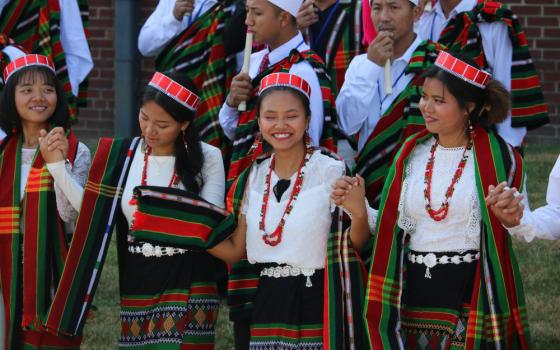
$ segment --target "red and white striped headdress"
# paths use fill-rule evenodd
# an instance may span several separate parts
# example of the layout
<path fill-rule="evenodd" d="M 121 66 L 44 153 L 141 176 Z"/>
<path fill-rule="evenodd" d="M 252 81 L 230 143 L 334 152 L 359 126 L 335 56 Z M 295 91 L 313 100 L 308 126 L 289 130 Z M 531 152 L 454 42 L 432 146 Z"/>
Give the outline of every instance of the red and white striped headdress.
<path fill-rule="evenodd" d="M 3 74 L 5 84 L 11 76 L 16 72 L 24 68 L 32 66 L 43 66 L 49 68 L 55 74 L 55 69 L 54 65 L 47 56 L 36 54 L 30 54 L 28 55 L 22 56 L 10 62 L 5 68 Z"/>
<path fill-rule="evenodd" d="M 149 83 L 149 87 L 150 86 L 160 91 L 176 101 L 185 107 L 192 111 L 196 111 L 200 98 L 195 94 L 175 81 L 160 72 L 156 72 Z"/>
<path fill-rule="evenodd" d="M 449 52 L 440 51 L 436 59 L 435 65 L 463 80 L 480 88 L 484 89 L 490 80 L 491 78 L 491 74 L 477 68 L 453 56 Z"/>
<path fill-rule="evenodd" d="M 299 76 L 293 74 L 287 73 L 273 73 L 264 77 L 260 82 L 259 95 L 263 93 L 267 89 L 271 87 L 278 86 L 283 86 L 292 88 L 302 92 L 309 100 L 311 95 L 311 89 L 309 83 Z"/>

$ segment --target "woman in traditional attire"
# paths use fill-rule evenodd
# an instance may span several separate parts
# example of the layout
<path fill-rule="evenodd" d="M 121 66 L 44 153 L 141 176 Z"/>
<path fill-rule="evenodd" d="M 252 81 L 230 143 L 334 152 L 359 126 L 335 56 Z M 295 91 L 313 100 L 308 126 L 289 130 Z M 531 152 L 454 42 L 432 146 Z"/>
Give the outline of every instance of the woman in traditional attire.
<path fill-rule="evenodd" d="M 56 300 L 61 302 L 69 295 L 77 295 L 78 302 L 62 308 L 58 317 L 49 324 L 62 327 L 69 332 L 76 332 L 83 327 L 85 311 L 89 306 L 99 278 L 99 268 L 103 263 L 111 233 L 116 223 L 120 291 L 120 326 L 119 348 L 136 349 L 208 349 L 214 347 L 214 329 L 219 306 L 215 277 L 217 268 L 222 262 L 202 250 L 188 249 L 181 245 L 151 236 L 143 239 L 131 237 L 131 229 L 152 229 L 161 235 L 189 237 L 202 242 L 204 227 L 213 227 L 214 215 L 224 219 L 227 213 L 221 208 L 224 204 L 225 176 L 220 150 L 199 140 L 197 129 L 192 122 L 199 100 L 191 81 L 179 74 L 167 75 L 156 72 L 144 92 L 138 120 L 143 137 L 131 139 L 101 139 L 94 157 L 74 238 L 82 243 L 69 251 L 71 265 L 64 271 L 63 283 L 71 284 L 70 293 L 57 295 Z"/>
<path fill-rule="evenodd" d="M 529 349 L 529 336 L 523 289 L 509 234 L 485 204 L 488 187 L 507 180 L 510 187 L 522 188 L 524 173 L 521 156 L 492 130 L 492 126 L 506 118 L 509 107 L 507 91 L 487 73 L 478 69 L 475 65 L 441 51 L 434 67 L 426 71 L 420 107 L 427 129 L 409 138 L 396 156 L 384 188 L 379 212 L 376 219 L 375 239 L 367 293 L 366 317 L 370 344 L 373 349 Z M 340 179 L 333 194 L 339 203 L 346 205 L 343 197 L 353 179 Z"/>
<path fill-rule="evenodd" d="M 254 162 L 233 185 L 228 200 L 238 221 L 237 229 L 230 238 L 208 251 L 230 263 L 235 263 L 246 254 L 248 262 L 240 275 L 240 265 L 235 265 L 230 276 L 230 292 L 237 292 L 246 298 L 248 308 L 252 307 L 250 349 L 344 349 L 351 344 L 361 349 L 364 345 L 364 331 L 360 324 L 363 292 L 361 262 L 356 255 L 370 236 L 365 210 L 352 212 L 354 220 L 350 229 L 343 232 L 339 214 L 329 197 L 335 180 L 345 172 L 344 162 L 311 147 L 306 131 L 310 121 L 310 110 L 309 106 L 310 86 L 302 77 L 288 73 L 272 73 L 261 80 L 257 109 L 258 124 L 264 143 L 265 155 Z"/>
<path fill-rule="evenodd" d="M 4 71 L 5 84 L 0 104 L 0 128 L 7 131 L 7 135 L 0 143 L 0 287 L 2 298 L 0 302 L 0 330 L 1 348 L 6 349 L 38 348 L 61 349 L 79 348 L 81 337 L 65 337 L 55 332 L 46 332 L 42 326 L 51 308 L 52 294 L 57 288 L 66 257 L 68 247 L 67 240 L 68 227 L 76 220 L 90 163 L 90 152 L 68 129 L 68 110 L 62 86 L 55 74 L 54 64 L 44 55 L 26 55 L 9 62 Z"/>

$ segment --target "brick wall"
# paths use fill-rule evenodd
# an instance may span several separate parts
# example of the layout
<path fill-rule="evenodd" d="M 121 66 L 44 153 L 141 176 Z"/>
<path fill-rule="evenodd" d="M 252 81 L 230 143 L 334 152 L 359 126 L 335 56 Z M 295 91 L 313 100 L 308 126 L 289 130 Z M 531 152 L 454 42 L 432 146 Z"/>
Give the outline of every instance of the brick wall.
<path fill-rule="evenodd" d="M 508 2 L 521 19 L 527 34 L 531 51 L 541 78 L 546 100 L 550 107 L 551 124 L 547 125 L 529 133 L 529 142 L 534 143 L 549 143 L 560 144 L 560 0 L 514 0 Z M 81 111 L 78 124 L 75 129 L 79 137 L 94 139 L 103 136 L 112 136 L 114 125 L 114 91 L 113 87 L 114 73 L 114 2 L 119 0 L 90 0 L 90 44 L 95 66 L 90 76 L 89 102 L 88 107 Z M 141 0 L 141 23 L 137 23 L 139 29 L 156 4 L 158 0 Z M 142 60 L 143 83 L 147 81 L 153 72 L 153 60 Z"/>
<path fill-rule="evenodd" d="M 560 19 L 560 0 L 515 0 L 507 2 L 519 17 L 529 40 L 529 46 L 542 83 L 546 101 L 549 105 L 551 123 L 529 133 L 529 142 L 539 143 L 560 144 Z"/>

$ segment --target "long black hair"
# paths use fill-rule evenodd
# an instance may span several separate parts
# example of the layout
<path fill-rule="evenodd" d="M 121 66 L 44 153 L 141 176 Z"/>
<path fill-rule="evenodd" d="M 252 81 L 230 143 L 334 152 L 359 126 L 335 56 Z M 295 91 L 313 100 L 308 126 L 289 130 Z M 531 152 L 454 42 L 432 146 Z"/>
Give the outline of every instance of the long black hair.
<path fill-rule="evenodd" d="M 203 183 L 201 172 L 204 160 L 201 143 L 198 131 L 193 121 L 195 116 L 195 112 L 187 108 L 160 91 L 148 85 L 142 97 L 142 105 L 152 101 L 162 108 L 176 121 L 182 123 L 189 120 L 188 126 L 184 132 L 180 132 L 175 141 L 175 170 L 186 189 L 195 193 L 199 194 Z M 189 90 L 198 95 L 197 89 L 192 81 L 184 75 L 179 73 L 174 72 L 165 75 Z"/>
<path fill-rule="evenodd" d="M 491 79 L 484 89 L 476 86 L 434 65 L 427 70 L 422 76 L 425 78 L 434 78 L 440 81 L 457 100 L 460 108 L 468 111 L 468 104 L 473 103 L 475 107 L 469 114 L 469 120 L 473 125 L 478 124 L 488 128 L 506 119 L 510 108 L 510 97 L 509 93 L 503 85 L 497 80 Z M 461 60 L 478 69 L 478 65 L 470 58 L 453 52 L 453 56 Z"/>
<path fill-rule="evenodd" d="M 10 76 L 3 89 L 0 99 L 0 127 L 9 135 L 14 132 L 18 134 L 22 132 L 21 118 L 17 111 L 15 100 L 15 92 L 17 84 L 26 83 L 35 83 L 37 79 L 41 79 L 48 85 L 54 87 L 57 97 L 57 103 L 54 112 L 47 122 L 50 126 L 68 128 L 69 118 L 68 107 L 65 94 L 61 83 L 53 71 L 47 67 L 41 66 L 30 66 L 21 69 Z"/>

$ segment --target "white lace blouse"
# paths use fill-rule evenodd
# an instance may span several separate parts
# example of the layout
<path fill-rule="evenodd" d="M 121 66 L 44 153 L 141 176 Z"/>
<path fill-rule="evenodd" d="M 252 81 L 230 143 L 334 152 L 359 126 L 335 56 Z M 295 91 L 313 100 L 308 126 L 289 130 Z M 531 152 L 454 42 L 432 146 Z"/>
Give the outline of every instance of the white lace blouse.
<path fill-rule="evenodd" d="M 423 252 L 433 252 L 479 250 L 480 242 L 480 234 L 481 212 L 475 180 L 475 163 L 472 149 L 467 152 L 468 159 L 462 175 L 455 186 L 455 190 L 449 202 L 449 211 L 446 218 L 438 222 L 432 219 L 428 214 L 425 207 L 426 203 L 424 197 L 424 175 L 427 163 L 430 157 L 430 150 L 436 139 L 432 139 L 417 145 L 407 165 L 399 206 L 400 214 L 398 224 L 405 232 L 411 235 L 410 246 L 412 250 Z M 431 188 L 431 205 L 434 210 L 439 209 L 463 154 L 464 147 L 452 148 L 445 148 L 438 145 L 435 155 Z"/>
<path fill-rule="evenodd" d="M 259 229 L 260 215 L 267 174 L 269 170 L 270 158 L 252 167 L 247 186 L 242 211 L 246 215 L 247 225 L 247 252 L 248 260 L 252 263 L 273 263 L 284 264 L 309 269 L 324 269 L 327 249 L 327 241 L 331 223 L 331 215 L 334 205 L 329 198 L 335 181 L 344 173 L 344 163 L 324 155 L 316 151 L 309 160 L 304 170 L 304 178 L 301 191 L 293 208 L 285 223 L 282 240 L 277 246 L 269 246 L 264 242 L 262 233 Z M 265 227 L 268 234 L 272 233 L 279 223 L 291 194 L 296 178 L 297 173 L 292 176 L 289 188 L 283 193 L 279 204 L 272 190 L 280 178 L 273 172 L 271 177 L 271 193 L 269 197 L 265 223 Z"/>

